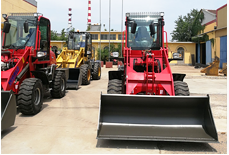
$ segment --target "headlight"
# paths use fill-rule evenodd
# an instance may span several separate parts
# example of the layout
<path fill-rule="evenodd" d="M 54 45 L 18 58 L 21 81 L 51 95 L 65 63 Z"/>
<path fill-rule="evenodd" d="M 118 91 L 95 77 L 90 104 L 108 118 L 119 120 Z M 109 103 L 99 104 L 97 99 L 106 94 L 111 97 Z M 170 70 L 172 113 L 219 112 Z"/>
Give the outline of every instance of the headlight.
<path fill-rule="evenodd" d="M 6 67 L 8 65 L 6 63 L 2 62 L 1 63 L 1 67 Z"/>
<path fill-rule="evenodd" d="M 160 14 L 162 18 L 164 16 L 164 12 L 162 12 Z"/>
<path fill-rule="evenodd" d="M 43 52 L 37 52 L 37 57 L 41 57 L 45 56 L 45 53 Z"/>

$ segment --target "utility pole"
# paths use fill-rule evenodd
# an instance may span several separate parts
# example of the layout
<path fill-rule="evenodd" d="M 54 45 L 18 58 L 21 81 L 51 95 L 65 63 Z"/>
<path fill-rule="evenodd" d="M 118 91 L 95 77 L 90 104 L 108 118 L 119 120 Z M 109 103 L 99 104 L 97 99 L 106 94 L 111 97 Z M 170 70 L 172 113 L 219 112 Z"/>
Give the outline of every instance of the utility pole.
<path fill-rule="evenodd" d="M 101 60 L 101 25 L 102 27 L 101 22 L 101 0 L 100 1 L 100 47 L 99 45 L 100 49 L 100 62 Z"/>
<path fill-rule="evenodd" d="M 122 38 L 123 38 L 123 0 L 122 1 L 122 7 L 121 20 L 121 30 Z M 122 47 L 123 49 L 122 45 L 122 41 L 121 44 L 121 58 L 122 56 Z M 122 39 L 121 39 L 121 40 L 122 40 Z"/>
<path fill-rule="evenodd" d="M 109 63 L 110 61 L 110 22 L 111 8 L 111 0 L 109 0 Z"/>

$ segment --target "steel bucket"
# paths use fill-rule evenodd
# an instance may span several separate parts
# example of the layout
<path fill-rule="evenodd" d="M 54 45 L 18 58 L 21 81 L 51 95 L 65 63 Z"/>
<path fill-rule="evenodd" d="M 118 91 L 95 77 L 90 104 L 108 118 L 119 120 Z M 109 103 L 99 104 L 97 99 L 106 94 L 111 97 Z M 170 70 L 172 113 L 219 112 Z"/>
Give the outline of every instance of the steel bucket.
<path fill-rule="evenodd" d="M 80 68 L 69 68 L 69 77 L 67 81 L 67 90 L 68 88 L 73 89 L 78 89 L 81 84 L 81 80 L 82 82 L 81 77 Z"/>
<path fill-rule="evenodd" d="M 16 98 L 13 91 L 1 91 L 1 131 L 6 129 L 12 126 L 13 125 L 14 125 L 16 114 Z"/>
<path fill-rule="evenodd" d="M 189 96 L 160 96 L 138 95 L 121 95 L 101 94 L 99 120 L 97 135 L 97 139 L 131 140 L 165 141 L 194 142 L 218 142 L 218 137 L 212 114 L 208 96 L 199 97 Z"/>

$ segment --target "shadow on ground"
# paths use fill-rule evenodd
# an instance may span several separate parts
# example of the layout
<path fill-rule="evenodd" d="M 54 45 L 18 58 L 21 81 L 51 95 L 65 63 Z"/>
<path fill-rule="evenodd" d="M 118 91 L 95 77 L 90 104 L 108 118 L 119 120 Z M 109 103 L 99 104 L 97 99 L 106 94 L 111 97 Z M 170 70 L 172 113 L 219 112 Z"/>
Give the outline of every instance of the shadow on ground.
<path fill-rule="evenodd" d="M 2 139 L 8 134 L 15 130 L 17 127 L 13 126 L 15 127 L 11 127 L 7 129 L 2 131 L 1 134 L 1 139 Z"/>
<path fill-rule="evenodd" d="M 37 115 L 27 115 L 21 114 L 19 109 L 17 109 L 17 114 L 19 114 L 19 117 L 35 117 Z M 42 110 L 43 110 L 48 107 L 48 104 L 43 104 L 42 108 L 40 112 L 38 113 L 42 112 Z"/>

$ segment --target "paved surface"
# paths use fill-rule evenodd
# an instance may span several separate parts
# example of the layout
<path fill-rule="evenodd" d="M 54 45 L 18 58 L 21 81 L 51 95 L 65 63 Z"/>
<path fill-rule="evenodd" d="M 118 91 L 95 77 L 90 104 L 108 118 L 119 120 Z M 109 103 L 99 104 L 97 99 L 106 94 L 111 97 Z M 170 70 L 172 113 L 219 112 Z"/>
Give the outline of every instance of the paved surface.
<path fill-rule="evenodd" d="M 103 67 L 101 80 L 97 81 L 92 81 L 90 85 L 86 86 L 81 86 L 80 90 L 68 90 L 65 97 L 61 99 L 56 99 L 46 98 L 44 102 L 43 109 L 40 113 L 35 116 L 25 116 L 19 113 L 17 115 L 15 125 L 9 129 L 2 132 L 1 153 L 8 153 L 12 154 L 21 153 L 25 154 L 40 153 L 40 154 L 55 153 L 61 154 L 68 153 L 80 154 L 87 153 L 99 153 L 114 154 L 118 153 L 125 154 L 172 154 L 190 154 L 199 153 L 204 154 L 223 153 L 227 153 L 227 81 L 226 77 L 207 77 L 203 74 L 200 73 L 200 69 L 195 69 L 189 66 L 172 66 L 172 72 L 177 72 L 186 73 L 187 75 L 185 81 L 189 84 L 191 95 L 196 96 L 210 94 L 211 104 L 213 115 L 218 133 L 219 141 L 221 143 L 212 143 L 208 144 L 198 143 L 162 142 L 129 141 L 120 141 L 96 140 L 99 105 L 99 101 L 101 92 L 106 93 L 108 79 L 107 75 L 108 69 Z M 117 70 L 115 66 L 112 70 Z"/>

